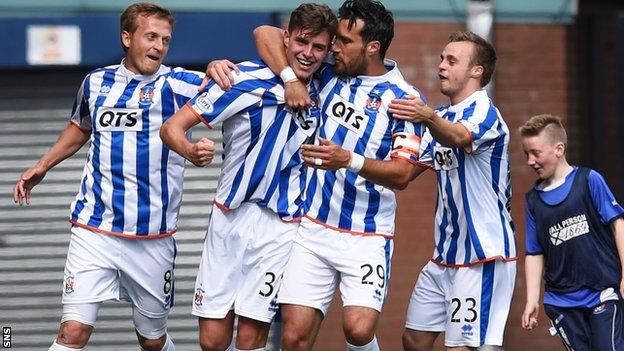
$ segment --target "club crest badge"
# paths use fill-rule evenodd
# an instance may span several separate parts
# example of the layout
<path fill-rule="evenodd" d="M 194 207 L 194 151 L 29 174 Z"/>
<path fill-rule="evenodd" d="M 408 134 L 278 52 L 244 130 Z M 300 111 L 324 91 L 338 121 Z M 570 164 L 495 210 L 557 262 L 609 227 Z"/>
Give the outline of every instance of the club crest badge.
<path fill-rule="evenodd" d="M 142 87 L 139 93 L 139 104 L 142 105 L 148 105 L 152 103 L 153 102 L 154 92 L 154 86 L 147 85 L 147 86 Z"/>
<path fill-rule="evenodd" d="M 366 103 L 366 109 L 369 110 L 378 111 L 381 106 L 382 101 L 378 91 L 377 90 L 373 90 L 369 95 L 369 96 Z"/>
<path fill-rule="evenodd" d="M 200 306 L 203 304 L 204 290 L 200 288 L 197 288 L 194 297 L 194 301 L 195 305 Z"/>
<path fill-rule="evenodd" d="M 66 294 L 70 294 L 74 292 L 75 282 L 74 275 L 70 274 L 66 276 L 64 282 L 64 291 Z"/>

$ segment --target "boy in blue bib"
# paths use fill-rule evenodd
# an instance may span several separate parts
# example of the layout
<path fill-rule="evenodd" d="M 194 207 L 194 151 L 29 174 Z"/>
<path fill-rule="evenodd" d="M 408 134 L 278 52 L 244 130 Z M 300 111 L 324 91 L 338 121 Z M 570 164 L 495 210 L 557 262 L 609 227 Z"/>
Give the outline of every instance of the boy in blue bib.
<path fill-rule="evenodd" d="M 545 278 L 544 308 L 553 326 L 552 331 L 560 336 L 567 349 L 581 350 L 624 350 L 622 335 L 622 298 L 623 292 L 621 256 L 624 252 L 624 210 L 618 203 L 601 175 L 594 170 L 569 165 L 566 159 L 567 138 L 565 130 L 559 118 L 551 115 L 539 115 L 531 118 L 519 129 L 528 164 L 540 177 L 525 197 L 526 241 L 525 275 L 527 290 L 527 300 L 522 319 L 523 329 L 530 330 L 537 326 L 540 292 L 541 276 Z"/>

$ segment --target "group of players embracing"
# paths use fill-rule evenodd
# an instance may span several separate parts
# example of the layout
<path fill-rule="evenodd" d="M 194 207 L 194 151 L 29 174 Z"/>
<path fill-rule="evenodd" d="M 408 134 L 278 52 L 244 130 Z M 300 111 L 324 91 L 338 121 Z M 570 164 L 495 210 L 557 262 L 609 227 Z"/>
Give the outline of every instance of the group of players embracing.
<path fill-rule="evenodd" d="M 395 61 L 384 58 L 394 35 L 393 15 L 377 0 L 346 0 L 335 16 L 327 5 L 304 3 L 292 11 L 287 31 L 265 25 L 255 29 L 254 35 L 260 58 L 235 64 L 225 60 L 211 62 L 205 74 L 162 65 L 169 48 L 174 20 L 167 8 L 142 2 L 129 6 L 121 16 L 121 43 L 126 55 L 121 63 L 94 70 L 85 77 L 78 91 L 69 124 L 42 160 L 22 174 L 14 189 L 15 202 L 30 203 L 31 189 L 42 180 L 47 171 L 91 141 L 79 191 L 71 207 L 71 238 L 64 278 L 62 320 L 59 333 L 49 350 L 82 350 L 89 340 L 102 300 L 128 299 L 132 302 L 134 327 L 142 350 L 176 350 L 166 331 L 167 315 L 173 303 L 175 241 L 185 159 L 202 168 L 211 163 L 216 145 L 207 138 L 191 142 L 188 131 L 201 122 L 211 128 L 220 124 L 223 132 L 223 161 L 195 287 L 192 314 L 199 318 L 199 344 L 203 350 L 265 350 L 271 322 L 279 309 L 282 321 L 281 349 L 310 351 L 337 287 L 341 292 L 343 329 L 348 350 L 379 350 L 375 332 L 387 293 L 391 269 L 396 203 L 395 194 L 428 168 L 436 173 L 438 188 L 434 227 L 435 253 L 418 278 L 408 308 L 403 343 L 406 350 L 431 350 L 438 333 L 444 332 L 447 351 L 501 347 L 515 281 L 517 256 L 510 207 L 509 129 L 484 89 L 495 71 L 496 53 L 491 44 L 472 32 L 453 32 L 441 54 L 438 69 L 440 90 L 450 102 L 433 110 L 419 91 L 405 81 Z M 562 257 L 560 243 L 542 239 L 544 212 L 540 197 L 563 173 L 566 139 L 548 137 L 558 119 L 553 117 L 539 127 L 525 128 L 522 135 L 530 164 L 540 175 L 529 208 L 535 208 L 531 252 L 539 270 L 523 320 L 527 330 L 536 324 L 543 257 Z M 621 271 L 617 247 L 607 242 L 597 248 L 615 251 L 601 281 L 581 287 L 603 290 L 611 287 L 611 307 L 619 306 Z M 565 281 L 565 271 L 546 276 L 555 297 L 567 297 L 589 278 L 590 270 Z M 624 211 L 615 202 L 614 210 L 593 210 L 589 229 L 617 227 Z M 613 196 L 600 187 L 601 200 L 608 203 Z M 232 341 L 235 316 L 238 320 L 236 341 Z M 551 158 L 542 163 L 547 148 L 553 149 Z M 603 178 L 578 172 L 598 183 Z"/>

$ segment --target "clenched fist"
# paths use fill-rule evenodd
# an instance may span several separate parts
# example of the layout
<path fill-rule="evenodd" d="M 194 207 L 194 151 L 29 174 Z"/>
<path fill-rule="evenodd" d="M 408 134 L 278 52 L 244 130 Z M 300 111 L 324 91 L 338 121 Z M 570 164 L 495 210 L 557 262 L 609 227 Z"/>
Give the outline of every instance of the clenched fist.
<path fill-rule="evenodd" d="M 194 144 L 191 147 L 187 154 L 187 159 L 195 165 L 199 167 L 204 167 L 211 163 L 214 155 L 215 147 L 214 142 L 206 138 L 202 138 Z"/>

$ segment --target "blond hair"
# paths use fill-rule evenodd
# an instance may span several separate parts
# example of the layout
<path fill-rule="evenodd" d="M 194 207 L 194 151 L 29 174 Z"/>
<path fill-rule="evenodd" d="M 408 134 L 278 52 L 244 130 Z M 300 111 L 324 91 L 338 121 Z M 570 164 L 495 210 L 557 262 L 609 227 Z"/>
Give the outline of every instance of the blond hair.
<path fill-rule="evenodd" d="M 543 131 L 545 131 L 551 143 L 562 142 L 567 147 L 567 134 L 560 117 L 549 114 L 541 114 L 532 117 L 522 126 L 519 129 L 520 136 L 523 138 L 537 136 Z"/>

